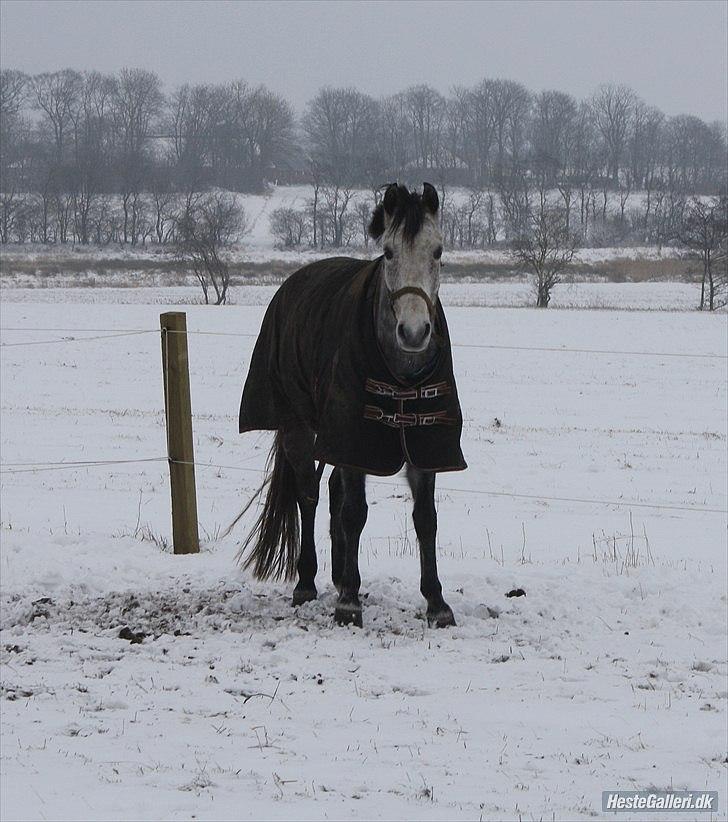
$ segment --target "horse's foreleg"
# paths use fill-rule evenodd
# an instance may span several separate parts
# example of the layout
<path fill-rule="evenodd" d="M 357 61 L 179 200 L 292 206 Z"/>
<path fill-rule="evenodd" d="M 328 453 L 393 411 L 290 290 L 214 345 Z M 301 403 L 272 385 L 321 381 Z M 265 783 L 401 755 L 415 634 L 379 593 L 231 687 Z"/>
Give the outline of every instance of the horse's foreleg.
<path fill-rule="evenodd" d="M 425 472 L 407 465 L 407 477 L 414 499 L 413 519 L 420 550 L 421 580 L 420 591 L 427 601 L 427 620 L 430 627 L 444 627 L 456 624 L 451 608 L 442 597 L 442 587 L 437 573 L 436 544 L 437 516 L 434 502 L 435 474 L 431 472 Z"/>
<path fill-rule="evenodd" d="M 283 443 L 286 455 L 294 470 L 296 485 L 296 495 L 301 521 L 301 533 L 300 552 L 297 565 L 298 581 L 293 592 L 292 602 L 294 606 L 316 599 L 317 595 L 315 580 L 317 569 L 317 560 L 314 533 L 315 516 L 319 494 L 319 477 L 316 472 L 313 455 L 314 435 L 308 428 L 297 427 L 284 432 Z"/>
<path fill-rule="evenodd" d="M 339 596 L 335 611 L 335 620 L 339 625 L 351 624 L 362 627 L 362 611 L 359 599 L 360 579 L 358 563 L 359 540 L 367 517 L 367 509 L 365 483 L 365 473 L 351 469 L 341 469 L 342 489 L 343 493 L 340 516 L 341 530 L 343 537 L 343 561 L 339 586 Z"/>
<path fill-rule="evenodd" d="M 342 469 L 336 467 L 332 470 L 329 480 L 329 500 L 331 555 L 331 564 L 332 582 L 339 591 L 343 571 L 344 553 L 344 537 L 341 516 L 344 492 L 341 474 Z"/>

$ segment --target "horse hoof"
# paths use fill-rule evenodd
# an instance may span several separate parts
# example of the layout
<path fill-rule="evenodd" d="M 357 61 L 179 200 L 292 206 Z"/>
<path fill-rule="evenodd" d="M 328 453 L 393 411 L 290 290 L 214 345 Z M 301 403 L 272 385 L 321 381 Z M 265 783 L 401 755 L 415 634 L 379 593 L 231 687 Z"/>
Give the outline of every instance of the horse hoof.
<path fill-rule="evenodd" d="M 452 610 L 447 606 L 437 612 L 427 613 L 428 627 L 442 628 L 456 626 L 456 624 Z"/>
<path fill-rule="evenodd" d="M 313 589 L 294 589 L 292 597 L 292 606 L 294 607 L 316 599 L 317 597 L 317 591 L 314 587 Z"/>
<path fill-rule="evenodd" d="M 337 606 L 335 610 L 334 617 L 335 623 L 340 626 L 353 625 L 362 629 L 363 624 L 362 619 L 362 611 L 361 607 L 345 606 Z"/>

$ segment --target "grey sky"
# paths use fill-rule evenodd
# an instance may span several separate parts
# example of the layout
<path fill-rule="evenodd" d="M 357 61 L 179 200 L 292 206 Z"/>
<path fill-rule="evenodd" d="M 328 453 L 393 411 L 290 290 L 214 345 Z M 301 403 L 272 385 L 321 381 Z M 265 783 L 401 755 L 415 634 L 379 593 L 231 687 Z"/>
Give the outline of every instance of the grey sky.
<path fill-rule="evenodd" d="M 645 99 L 669 114 L 694 113 L 708 120 L 726 119 L 728 63 L 728 4 L 724 0 L 673 2 L 467 2 L 342 2 L 260 2 L 93 0 L 64 1 L 1 0 L 1 65 L 33 72 L 71 67 L 113 71 L 127 65 L 155 69 L 168 87 L 187 81 L 216 82 L 237 78 L 264 83 L 287 97 L 299 111 L 321 85 L 352 85 L 376 95 L 399 90 L 413 83 L 428 82 L 446 93 L 453 84 L 470 85 L 485 76 L 517 79 L 533 90 L 555 88 L 586 97 L 600 82 L 626 82 Z"/>

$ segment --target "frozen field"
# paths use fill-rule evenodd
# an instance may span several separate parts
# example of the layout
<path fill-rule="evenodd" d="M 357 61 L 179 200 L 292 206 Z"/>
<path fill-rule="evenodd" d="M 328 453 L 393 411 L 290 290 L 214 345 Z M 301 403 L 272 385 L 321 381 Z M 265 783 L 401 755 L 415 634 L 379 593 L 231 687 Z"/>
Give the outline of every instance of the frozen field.
<path fill-rule="evenodd" d="M 319 602 L 291 610 L 288 585 L 257 583 L 237 569 L 233 558 L 254 512 L 228 539 L 218 536 L 260 483 L 270 435 L 236 433 L 237 407 L 252 345 L 272 287 L 239 288 L 227 308 L 185 307 L 191 332 L 190 348 L 199 512 L 204 546 L 199 556 L 175 557 L 168 550 L 170 524 L 158 326 L 160 309 L 198 298 L 192 289 L 3 289 L 1 320 L 2 458 L 2 808 L 2 819 L 410 819 L 563 820 L 601 818 L 601 790 L 666 787 L 719 790 L 722 819 L 726 808 L 727 611 L 726 316 L 688 312 L 683 286 L 669 284 L 566 286 L 553 299 L 568 310 L 509 309 L 516 286 L 443 286 L 465 421 L 463 448 L 470 469 L 439 478 L 440 576 L 459 625 L 443 632 L 426 628 L 408 491 L 400 477 L 369 483 L 370 508 L 361 548 L 365 629 L 334 628 L 324 482 L 319 513 Z M 32 464 L 105 460 L 113 464 L 34 471 Z"/>
<path fill-rule="evenodd" d="M 699 301 L 699 286 L 695 284 L 671 282 L 615 283 L 580 282 L 562 284 L 554 288 L 550 308 L 609 309 L 651 311 L 695 311 Z M 96 287 L 2 288 L 1 297 L 3 303 L 27 302 L 40 303 L 83 303 L 106 304 L 110 303 L 148 305 L 192 305 L 202 303 L 202 289 L 191 285 L 155 287 L 129 287 L 129 282 L 118 288 Z M 535 298 L 532 286 L 528 281 L 516 278 L 515 282 L 479 283 L 475 282 L 443 283 L 441 293 L 445 304 L 451 306 L 520 308 L 533 306 Z M 252 306 L 266 306 L 277 288 L 277 284 L 260 284 L 232 286 L 228 295 L 231 305 Z"/>

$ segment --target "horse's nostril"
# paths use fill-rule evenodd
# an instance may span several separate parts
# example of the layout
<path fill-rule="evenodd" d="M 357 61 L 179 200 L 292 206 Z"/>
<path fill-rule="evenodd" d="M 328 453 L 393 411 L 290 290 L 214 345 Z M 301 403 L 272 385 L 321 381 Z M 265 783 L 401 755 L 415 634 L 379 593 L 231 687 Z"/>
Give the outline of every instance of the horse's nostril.
<path fill-rule="evenodd" d="M 431 326 L 430 322 L 426 322 L 424 328 L 423 337 L 426 338 L 430 335 L 431 330 Z"/>

